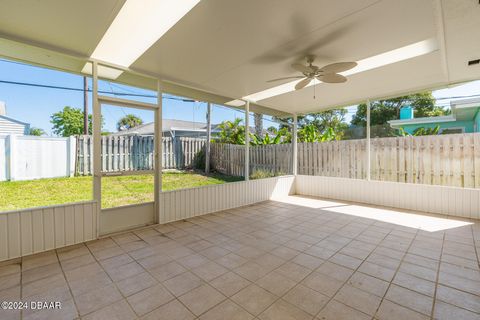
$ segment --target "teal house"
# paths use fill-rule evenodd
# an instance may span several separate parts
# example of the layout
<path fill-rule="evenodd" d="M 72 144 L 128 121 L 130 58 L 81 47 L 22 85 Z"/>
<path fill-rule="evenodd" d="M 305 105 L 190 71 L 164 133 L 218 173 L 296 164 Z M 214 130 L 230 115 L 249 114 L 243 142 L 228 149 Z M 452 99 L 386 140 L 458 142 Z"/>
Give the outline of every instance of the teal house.
<path fill-rule="evenodd" d="M 446 116 L 414 118 L 413 108 L 408 106 L 404 107 L 400 110 L 400 120 L 392 120 L 388 122 L 392 128 L 398 129 L 402 128 L 407 132 L 411 134 L 418 128 L 434 128 L 439 125 L 439 133 L 467 133 L 480 132 L 480 99 L 468 99 L 451 102 L 451 114 Z"/>

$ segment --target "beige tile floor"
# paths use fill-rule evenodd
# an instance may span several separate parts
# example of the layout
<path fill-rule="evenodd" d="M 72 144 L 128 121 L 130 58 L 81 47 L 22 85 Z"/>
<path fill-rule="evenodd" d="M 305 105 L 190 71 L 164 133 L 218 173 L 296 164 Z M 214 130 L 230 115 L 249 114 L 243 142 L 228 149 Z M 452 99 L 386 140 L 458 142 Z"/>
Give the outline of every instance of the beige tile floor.
<path fill-rule="evenodd" d="M 62 301 L 62 309 L 16 312 L 0 310 L 0 319 L 176 319 L 260 319 L 264 320 L 301 319 L 389 319 L 480 319 L 480 272 L 478 256 L 480 249 L 480 224 L 425 216 L 436 231 L 428 231 L 394 222 L 381 221 L 357 212 L 375 212 L 373 208 L 294 197 L 295 201 L 278 202 L 272 201 L 194 218 L 179 222 L 154 226 L 87 243 L 23 258 L 22 262 L 0 266 L 0 301 Z M 403 213 L 392 211 L 391 216 L 402 217 Z M 413 218 L 405 213 L 407 225 Z"/>

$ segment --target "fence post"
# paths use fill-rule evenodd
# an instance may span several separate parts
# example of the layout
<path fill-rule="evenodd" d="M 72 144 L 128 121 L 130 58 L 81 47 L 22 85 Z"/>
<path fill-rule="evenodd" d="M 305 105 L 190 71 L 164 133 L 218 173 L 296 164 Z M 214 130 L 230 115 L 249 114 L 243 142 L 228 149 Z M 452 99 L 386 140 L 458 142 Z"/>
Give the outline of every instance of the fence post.
<path fill-rule="evenodd" d="M 66 150 L 67 154 L 67 159 L 68 163 L 66 175 L 72 177 L 74 176 L 76 170 L 75 166 L 76 162 L 76 137 L 74 136 L 69 136 L 67 142 L 67 146 Z"/>
<path fill-rule="evenodd" d="M 16 161 L 16 136 L 12 134 L 11 134 L 7 136 L 5 141 L 6 161 L 7 170 L 6 175 L 6 180 L 14 181 L 15 180 L 16 170 L 16 165 L 15 167 Z"/>

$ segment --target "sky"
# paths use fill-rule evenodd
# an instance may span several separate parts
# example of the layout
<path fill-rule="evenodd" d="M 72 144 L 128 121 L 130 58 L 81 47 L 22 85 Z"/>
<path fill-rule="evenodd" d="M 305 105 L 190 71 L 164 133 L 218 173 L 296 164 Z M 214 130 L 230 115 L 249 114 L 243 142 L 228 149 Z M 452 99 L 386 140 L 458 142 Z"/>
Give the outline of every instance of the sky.
<path fill-rule="evenodd" d="M 6 103 L 8 116 L 24 122 L 30 123 L 31 127 L 41 128 L 49 135 L 53 135 L 50 120 L 52 114 L 61 110 L 65 106 L 83 108 L 83 92 L 7 84 L 0 82 L 0 100 Z M 83 78 L 78 75 L 37 67 L 0 59 L 0 81 L 9 81 L 33 83 L 46 85 L 76 88 L 83 89 Z M 186 102 L 177 97 L 166 95 L 163 100 L 163 118 L 202 122 L 205 122 L 207 104 L 203 102 Z M 153 122 L 153 112 L 136 109 L 125 108 L 110 106 L 103 106 L 102 113 L 105 123 L 103 131 L 116 132 L 116 122 L 126 114 L 132 113 L 139 116 L 145 122 Z M 468 96 L 480 94 L 480 80 L 462 85 L 435 91 L 433 93 L 438 105 L 448 106 L 451 100 L 444 97 Z M 155 92 L 99 80 L 99 90 L 118 93 L 129 93 L 151 95 L 155 95 Z M 244 118 L 243 111 L 221 106 L 214 105 L 212 109 L 212 123 L 219 123 L 225 120 L 232 120 L 237 117 Z M 273 126 L 278 126 L 270 117 L 264 116 L 264 129 Z M 156 98 L 138 98 L 126 96 L 121 97 L 127 99 L 137 99 L 145 102 L 156 103 Z M 356 110 L 356 106 L 349 107 L 346 119 L 349 123 Z M 91 113 L 91 95 L 89 95 L 89 107 Z M 253 124 L 252 116 L 249 121 Z"/>
<path fill-rule="evenodd" d="M 41 128 L 49 135 L 53 135 L 50 119 L 51 115 L 67 106 L 83 109 L 83 92 L 0 83 L 0 101 L 5 102 L 8 116 L 21 121 L 29 123 L 32 127 Z M 0 81 L 6 81 L 23 82 L 54 86 L 77 88 L 83 88 L 83 77 L 73 74 L 23 64 L 10 61 L 0 60 Z M 163 118 L 202 122 L 206 122 L 207 103 L 203 102 L 190 102 L 178 101 L 183 98 L 166 95 L 163 100 Z M 116 122 L 126 114 L 132 113 L 140 117 L 145 123 L 153 121 L 153 111 L 111 106 L 103 106 L 102 113 L 105 123 L 102 131 L 116 132 Z M 219 123 L 225 120 L 232 120 L 237 117 L 244 118 L 244 111 L 225 107 L 213 105 L 212 110 L 212 123 Z M 103 81 L 99 81 L 99 90 L 111 92 L 142 94 L 155 96 L 156 92 L 141 89 Z M 156 103 L 156 97 L 144 98 L 121 96 L 122 98 L 136 100 L 145 102 Z M 264 127 L 268 127 L 275 124 L 265 115 Z M 89 94 L 89 114 L 92 109 L 91 94 Z M 252 116 L 249 121 L 253 123 Z"/>

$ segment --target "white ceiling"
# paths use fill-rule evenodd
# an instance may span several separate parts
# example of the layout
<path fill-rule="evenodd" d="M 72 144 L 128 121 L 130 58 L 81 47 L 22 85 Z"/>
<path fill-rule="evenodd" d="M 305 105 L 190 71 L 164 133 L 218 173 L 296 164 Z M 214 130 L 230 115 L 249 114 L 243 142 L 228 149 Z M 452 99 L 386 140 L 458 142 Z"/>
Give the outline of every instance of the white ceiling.
<path fill-rule="evenodd" d="M 467 67 L 467 60 L 480 58 L 480 42 L 477 37 L 480 26 L 480 6 L 477 0 L 310 0 L 203 0 L 186 15 L 131 66 L 132 70 L 147 73 L 165 80 L 225 97 L 236 99 L 273 87 L 282 83 L 267 83 L 266 80 L 297 74 L 289 66 L 308 54 L 317 54 L 316 64 L 321 65 L 341 61 L 357 61 L 430 38 L 436 38 L 440 47 L 437 51 L 376 69 L 349 76 L 346 84 L 320 84 L 315 87 L 317 99 L 313 99 L 313 87 L 259 101 L 261 105 L 282 111 L 300 113 L 356 103 L 369 98 L 385 97 L 480 78 L 480 65 Z M 75 72 L 91 54 L 123 4 L 124 0 L 91 0 L 75 1 L 53 0 L 1 0 L 0 5 L 0 36 L 41 47 L 79 56 L 81 63 L 60 63 L 60 58 L 49 53 L 28 55 L 19 47 L 5 47 L 0 40 L 0 54 L 65 69 Z M 125 74 L 119 79 L 135 83 L 135 78 Z M 127 43 L 135 34 L 125 35 Z M 138 81 L 138 85 L 151 86 L 145 82 Z"/>

